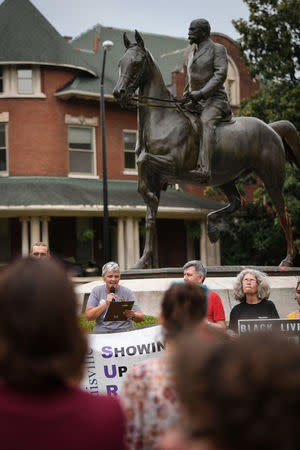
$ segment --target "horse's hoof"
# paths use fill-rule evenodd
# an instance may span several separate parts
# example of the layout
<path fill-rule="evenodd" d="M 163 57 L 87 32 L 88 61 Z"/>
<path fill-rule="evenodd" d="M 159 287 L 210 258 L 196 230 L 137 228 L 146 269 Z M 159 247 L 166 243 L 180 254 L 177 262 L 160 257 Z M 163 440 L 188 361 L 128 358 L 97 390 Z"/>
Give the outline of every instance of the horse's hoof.
<path fill-rule="evenodd" d="M 216 226 L 212 225 L 213 226 L 208 226 L 208 236 L 211 243 L 215 243 L 219 240 L 220 236 L 220 234 L 219 230 Z"/>
<path fill-rule="evenodd" d="M 283 259 L 279 265 L 279 267 L 293 267 L 293 260 L 290 258 L 285 258 L 284 261 Z"/>
<path fill-rule="evenodd" d="M 147 268 L 147 264 L 144 262 L 140 260 L 131 268 L 134 269 L 143 269 Z"/>
<path fill-rule="evenodd" d="M 149 262 L 150 256 L 146 255 L 140 258 L 132 268 L 135 269 L 147 269 L 149 266 Z"/>

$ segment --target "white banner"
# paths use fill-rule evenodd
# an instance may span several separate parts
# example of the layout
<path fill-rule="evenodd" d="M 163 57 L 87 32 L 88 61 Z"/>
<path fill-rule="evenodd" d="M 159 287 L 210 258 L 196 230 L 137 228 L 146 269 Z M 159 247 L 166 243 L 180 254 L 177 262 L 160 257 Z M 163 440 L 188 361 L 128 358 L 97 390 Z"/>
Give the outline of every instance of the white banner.
<path fill-rule="evenodd" d="M 132 366 L 146 359 L 157 357 L 160 352 L 164 350 L 162 335 L 162 330 L 160 325 L 137 329 L 127 332 L 103 334 L 90 334 L 88 341 L 89 346 L 87 355 L 85 359 L 85 374 L 82 382 L 81 387 L 91 393 L 102 394 L 116 395 L 120 388 L 126 373 Z"/>

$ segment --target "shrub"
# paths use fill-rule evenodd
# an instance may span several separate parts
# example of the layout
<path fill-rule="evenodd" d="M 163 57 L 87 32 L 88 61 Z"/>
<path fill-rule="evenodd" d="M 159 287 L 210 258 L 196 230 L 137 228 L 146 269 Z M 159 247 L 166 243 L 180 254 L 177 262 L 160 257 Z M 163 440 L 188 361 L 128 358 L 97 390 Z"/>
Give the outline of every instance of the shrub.
<path fill-rule="evenodd" d="M 88 321 L 83 313 L 78 316 L 78 318 L 80 326 L 86 330 L 91 333 L 93 330 L 95 323 L 95 321 Z M 134 327 L 146 326 L 149 325 L 158 323 L 158 321 L 156 317 L 149 315 L 144 315 L 144 320 L 138 323 L 133 322 Z"/>

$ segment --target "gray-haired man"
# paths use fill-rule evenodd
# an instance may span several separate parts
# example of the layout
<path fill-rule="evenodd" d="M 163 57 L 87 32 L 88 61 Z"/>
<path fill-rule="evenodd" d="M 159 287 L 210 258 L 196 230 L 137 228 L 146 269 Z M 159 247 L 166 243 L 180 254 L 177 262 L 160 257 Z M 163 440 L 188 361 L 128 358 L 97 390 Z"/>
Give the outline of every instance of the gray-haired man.
<path fill-rule="evenodd" d="M 221 299 L 218 294 L 210 290 L 208 296 L 208 301 L 206 317 L 210 325 L 221 328 L 225 330 L 226 329 L 225 316 L 224 310 Z M 201 261 L 197 260 L 191 260 L 186 263 L 183 267 L 184 273 L 184 279 L 186 282 L 199 283 L 203 283 L 206 277 L 207 272 L 206 268 Z"/>
<path fill-rule="evenodd" d="M 107 262 L 102 269 L 102 276 L 105 284 L 96 287 L 92 290 L 88 300 L 85 315 L 88 320 L 95 320 L 94 332 L 124 331 L 133 329 L 132 320 L 139 323 L 143 318 L 143 314 L 139 307 L 134 293 L 129 289 L 119 284 L 120 278 L 120 268 L 118 264 L 114 262 Z M 123 321 L 104 321 L 105 316 L 110 304 L 113 301 L 135 301 L 132 310 L 126 310 L 124 313 L 127 319 Z"/>

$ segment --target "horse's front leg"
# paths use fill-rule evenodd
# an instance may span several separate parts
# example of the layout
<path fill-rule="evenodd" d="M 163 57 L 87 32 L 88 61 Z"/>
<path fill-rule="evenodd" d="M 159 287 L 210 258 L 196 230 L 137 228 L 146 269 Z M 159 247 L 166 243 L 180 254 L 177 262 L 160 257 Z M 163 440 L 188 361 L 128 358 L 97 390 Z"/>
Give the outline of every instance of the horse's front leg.
<path fill-rule="evenodd" d="M 152 263 L 153 257 L 155 253 L 154 248 L 156 244 L 155 240 L 156 232 L 155 234 L 156 226 L 156 219 L 158 203 L 153 197 L 152 200 L 149 198 L 144 202 L 147 202 L 146 223 L 146 233 L 145 244 L 142 256 L 137 262 L 133 268 L 148 268 L 152 266 L 156 266 L 155 262 Z"/>
<path fill-rule="evenodd" d="M 152 266 L 157 266 L 157 261 L 154 261 L 154 256 L 156 252 L 154 251 L 156 243 L 156 219 L 160 196 L 161 184 L 159 175 L 153 171 L 153 166 L 151 163 L 151 155 L 147 154 L 144 151 L 137 160 L 139 178 L 138 185 L 138 191 L 142 196 L 147 207 L 145 223 L 146 221 L 146 231 L 145 244 L 142 256 L 135 265 L 134 268 L 146 268 Z"/>

